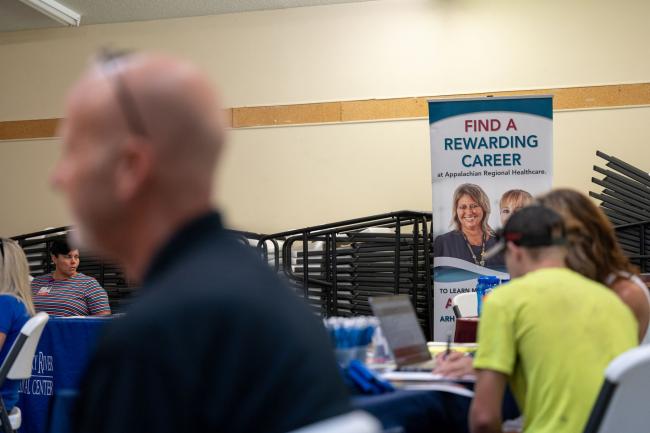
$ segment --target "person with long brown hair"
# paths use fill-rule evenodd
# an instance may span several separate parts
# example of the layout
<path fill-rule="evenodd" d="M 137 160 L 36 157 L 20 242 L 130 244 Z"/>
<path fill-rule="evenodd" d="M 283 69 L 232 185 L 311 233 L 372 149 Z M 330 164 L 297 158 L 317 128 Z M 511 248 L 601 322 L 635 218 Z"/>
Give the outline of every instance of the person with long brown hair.
<path fill-rule="evenodd" d="M 617 240 L 612 225 L 602 210 L 583 194 L 572 189 L 560 188 L 536 198 L 539 203 L 553 209 L 562 216 L 566 223 L 569 248 L 566 261 L 569 268 L 591 279 L 606 285 L 617 294 L 620 298 L 633 312 L 639 324 L 639 340 L 644 342 L 650 322 L 650 293 L 646 285 L 641 281 L 635 268 L 624 254 Z"/>
<path fill-rule="evenodd" d="M 29 280 L 29 267 L 25 254 L 19 245 L 13 240 L 0 238 L 0 363 L 4 360 L 25 322 L 35 313 L 33 305 Z M 1 395 L 7 411 L 11 411 L 18 399 L 19 380 L 6 379 L 0 390 Z"/>

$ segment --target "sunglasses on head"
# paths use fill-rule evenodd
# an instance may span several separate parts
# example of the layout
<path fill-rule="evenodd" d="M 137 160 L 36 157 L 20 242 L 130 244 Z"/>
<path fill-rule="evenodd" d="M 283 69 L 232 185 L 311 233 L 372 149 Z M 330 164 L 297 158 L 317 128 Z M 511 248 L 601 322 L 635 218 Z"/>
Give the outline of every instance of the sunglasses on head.
<path fill-rule="evenodd" d="M 143 119 L 138 110 L 132 94 L 129 90 L 121 73 L 124 68 L 124 62 L 133 52 L 123 50 L 119 51 L 106 49 L 102 49 L 97 56 L 98 65 L 107 78 L 114 82 L 118 103 L 127 123 L 128 127 L 132 133 L 144 137 L 148 136 Z"/>

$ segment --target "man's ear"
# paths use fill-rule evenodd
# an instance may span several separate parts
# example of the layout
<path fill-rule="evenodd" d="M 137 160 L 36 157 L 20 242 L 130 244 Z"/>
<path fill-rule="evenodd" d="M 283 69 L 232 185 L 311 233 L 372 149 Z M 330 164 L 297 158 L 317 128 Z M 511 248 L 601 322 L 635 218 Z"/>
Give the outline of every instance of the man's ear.
<path fill-rule="evenodd" d="M 146 138 L 132 137 L 128 138 L 119 150 L 120 154 L 117 158 L 116 165 L 116 195 L 118 200 L 123 201 L 128 201 L 139 195 L 147 181 L 150 177 L 154 158 L 152 145 Z"/>
<path fill-rule="evenodd" d="M 521 259 L 522 248 L 516 245 L 512 242 L 508 241 L 506 245 L 506 247 L 511 256 L 516 259 L 519 260 Z"/>

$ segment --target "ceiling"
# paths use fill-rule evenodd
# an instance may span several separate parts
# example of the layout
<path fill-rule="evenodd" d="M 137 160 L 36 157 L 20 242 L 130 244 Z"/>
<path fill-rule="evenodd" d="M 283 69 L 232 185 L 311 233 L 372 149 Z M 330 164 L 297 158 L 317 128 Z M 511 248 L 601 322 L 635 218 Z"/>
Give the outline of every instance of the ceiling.
<path fill-rule="evenodd" d="M 370 0 L 56 0 L 61 4 L 81 14 L 81 25 L 151 20 L 232 13 L 249 11 L 278 9 L 333 4 L 361 2 Z M 0 32 L 4 32 L 55 27 L 63 27 L 63 25 L 45 16 L 18 0 L 0 0 Z"/>

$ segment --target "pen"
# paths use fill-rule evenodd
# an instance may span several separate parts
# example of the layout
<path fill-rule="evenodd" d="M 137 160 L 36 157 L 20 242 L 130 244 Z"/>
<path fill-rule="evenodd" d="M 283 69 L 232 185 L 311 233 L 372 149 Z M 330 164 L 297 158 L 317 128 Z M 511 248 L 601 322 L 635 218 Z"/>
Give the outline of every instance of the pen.
<path fill-rule="evenodd" d="M 446 359 L 450 353 L 451 343 L 451 334 L 448 334 L 447 340 L 447 344 L 445 353 L 443 359 Z"/>

